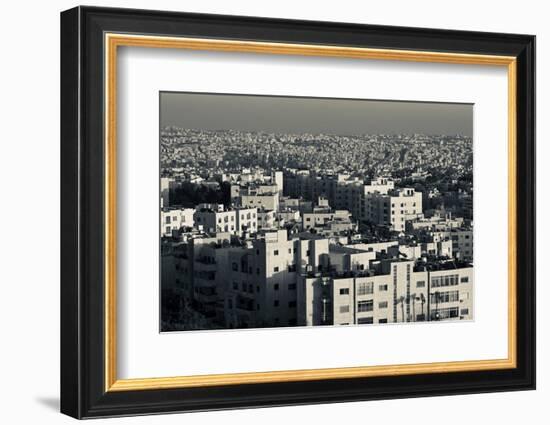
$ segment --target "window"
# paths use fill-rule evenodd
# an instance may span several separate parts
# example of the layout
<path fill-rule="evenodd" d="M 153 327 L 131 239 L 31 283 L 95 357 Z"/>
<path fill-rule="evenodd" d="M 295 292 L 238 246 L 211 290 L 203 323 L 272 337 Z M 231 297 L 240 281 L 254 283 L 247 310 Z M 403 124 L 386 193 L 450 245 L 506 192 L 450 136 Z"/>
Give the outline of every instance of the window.
<path fill-rule="evenodd" d="M 274 290 L 278 291 L 279 289 L 279 284 L 277 283 L 275 284 L 274 285 Z"/>
<path fill-rule="evenodd" d="M 278 250 L 274 250 L 273 254 L 276 256 L 280 255 L 279 254 L 279 251 Z"/>
<path fill-rule="evenodd" d="M 452 308 L 445 308 L 431 311 L 430 316 L 431 320 L 442 320 L 450 318 L 456 318 L 459 316 L 458 313 L 458 307 L 454 307 Z"/>
<path fill-rule="evenodd" d="M 233 282 L 233 288 L 234 290 L 238 290 L 238 282 Z"/>
<path fill-rule="evenodd" d="M 349 313 L 349 305 L 342 305 L 344 306 L 340 306 L 339 311 L 341 313 Z"/>
<path fill-rule="evenodd" d="M 171 229 L 170 226 L 167 226 L 166 229 L 166 233 L 170 233 Z"/>
<path fill-rule="evenodd" d="M 373 317 L 368 317 L 364 318 L 359 318 L 358 320 L 358 324 L 373 324 Z"/>
<path fill-rule="evenodd" d="M 340 295 L 348 295 L 349 293 L 349 288 L 341 288 L 339 291 Z"/>
<path fill-rule="evenodd" d="M 373 292 L 373 283 L 371 282 L 363 282 L 359 284 L 358 291 L 358 295 L 363 295 L 372 294 Z"/>
<path fill-rule="evenodd" d="M 242 282 L 242 291 L 245 292 L 246 292 L 246 290 L 247 286 L 245 282 Z"/>
<path fill-rule="evenodd" d="M 418 288 L 424 288 L 425 286 L 425 281 L 417 281 L 416 286 Z"/>
<path fill-rule="evenodd" d="M 379 302 L 378 307 L 381 309 L 387 308 L 388 306 L 388 302 L 386 301 L 382 301 L 384 302 Z"/>
<path fill-rule="evenodd" d="M 288 305 L 290 309 L 291 308 L 295 308 L 296 306 L 296 301 L 289 301 Z"/>
<path fill-rule="evenodd" d="M 460 279 L 461 284 L 462 283 L 467 283 L 469 282 L 469 278 L 466 276 L 462 277 Z"/>
<path fill-rule="evenodd" d="M 306 256 L 310 256 L 310 250 L 307 250 L 306 252 Z"/>
<path fill-rule="evenodd" d="M 234 262 L 232 264 L 232 270 L 234 271 L 238 271 L 238 264 Z"/>
<path fill-rule="evenodd" d="M 288 286 L 289 291 L 290 290 L 296 290 L 296 284 L 294 283 L 290 284 Z"/>
<path fill-rule="evenodd" d="M 383 285 L 379 285 L 378 290 L 382 292 L 384 291 L 388 291 L 388 285 L 386 284 L 381 284 Z"/>
<path fill-rule="evenodd" d="M 439 303 L 454 302 L 459 301 L 459 292 L 457 291 L 447 291 L 443 292 L 437 292 L 433 294 L 431 294 L 431 303 Z"/>
<path fill-rule="evenodd" d="M 171 218 L 170 216 L 166 216 L 165 221 L 166 224 L 170 224 L 171 222 Z"/>
<path fill-rule="evenodd" d="M 279 272 L 279 267 L 277 266 L 278 267 L 274 267 L 273 271 L 275 272 Z"/>
<path fill-rule="evenodd" d="M 461 309 L 460 312 L 461 315 L 468 315 L 469 313 L 469 309 L 467 308 L 463 308 L 465 309 Z"/>
<path fill-rule="evenodd" d="M 274 305 L 273 303 L 274 307 L 278 307 L 279 305 L 279 300 L 274 300 Z"/>
<path fill-rule="evenodd" d="M 367 300 L 365 301 L 359 301 L 357 305 L 357 308 L 358 312 L 365 312 L 372 311 L 373 309 L 373 300 Z"/>
<path fill-rule="evenodd" d="M 378 323 L 388 323 L 388 319 L 386 318 L 381 318 L 383 319 L 379 319 Z"/>
<path fill-rule="evenodd" d="M 432 287 L 438 287 L 453 286 L 458 285 L 458 275 L 448 275 L 450 276 L 445 276 L 433 277 L 432 280 Z"/>
<path fill-rule="evenodd" d="M 228 299 L 228 308 L 231 309 L 233 308 L 233 304 L 232 299 Z"/>

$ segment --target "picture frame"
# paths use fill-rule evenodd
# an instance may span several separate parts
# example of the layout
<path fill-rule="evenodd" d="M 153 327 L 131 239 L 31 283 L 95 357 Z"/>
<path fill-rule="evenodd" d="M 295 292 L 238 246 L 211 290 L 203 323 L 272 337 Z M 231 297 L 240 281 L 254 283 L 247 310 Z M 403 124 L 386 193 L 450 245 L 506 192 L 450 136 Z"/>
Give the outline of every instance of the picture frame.
<path fill-rule="evenodd" d="M 79 419 L 84 418 L 368 400 L 535 389 L 535 36 L 526 35 L 362 25 L 110 8 L 77 7 L 61 13 L 61 401 L 61 412 Z M 495 66 L 506 68 L 508 97 L 508 180 L 495 182 L 495 186 L 507 188 L 508 259 L 507 308 L 507 357 L 501 359 L 448 361 L 444 362 L 283 370 L 121 379 L 117 373 L 117 343 L 120 331 L 117 327 L 117 222 L 122 219 L 117 213 L 117 163 L 117 123 L 121 113 L 116 95 L 120 76 L 117 57 L 120 47 L 132 47 L 232 53 L 282 55 L 294 57 L 395 61 L 401 63 L 434 63 Z"/>

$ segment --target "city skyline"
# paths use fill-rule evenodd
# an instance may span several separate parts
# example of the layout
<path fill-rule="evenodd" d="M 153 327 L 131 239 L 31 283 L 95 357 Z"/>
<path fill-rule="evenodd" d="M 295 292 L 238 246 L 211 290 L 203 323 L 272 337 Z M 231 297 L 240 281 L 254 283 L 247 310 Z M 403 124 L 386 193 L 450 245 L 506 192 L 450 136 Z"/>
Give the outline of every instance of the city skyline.
<path fill-rule="evenodd" d="M 178 118 L 178 125 L 166 125 L 159 128 L 160 164 L 161 317 L 160 332 L 306 326 L 344 326 L 474 319 L 473 160 L 472 138 L 464 134 L 434 134 L 456 122 L 472 121 L 471 105 L 436 104 L 255 96 L 176 94 L 177 108 L 163 95 L 161 114 Z M 364 115 L 384 117 L 376 131 Z M 350 128 L 359 130 L 368 126 L 370 130 L 364 134 L 351 134 Z M 419 130 L 421 134 L 401 134 L 407 129 Z M 437 116 L 445 116 L 443 126 Z M 240 129 L 219 129 L 228 126 Z"/>
<path fill-rule="evenodd" d="M 234 94 L 177 92 L 160 92 L 160 127 L 172 126 L 189 129 L 212 130 L 233 130 L 247 132 L 332 134 L 337 135 L 392 134 L 463 135 L 469 137 L 473 136 L 473 104 L 388 100 L 323 98 Z"/>

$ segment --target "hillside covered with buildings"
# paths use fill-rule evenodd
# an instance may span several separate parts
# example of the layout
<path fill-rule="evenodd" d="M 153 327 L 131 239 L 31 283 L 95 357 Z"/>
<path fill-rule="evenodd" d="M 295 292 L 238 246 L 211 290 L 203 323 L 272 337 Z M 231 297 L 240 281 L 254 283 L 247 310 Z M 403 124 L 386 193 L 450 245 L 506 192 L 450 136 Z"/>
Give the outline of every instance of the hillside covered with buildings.
<path fill-rule="evenodd" d="M 473 197 L 472 140 L 465 136 L 381 135 L 276 134 L 231 131 L 201 131 L 167 127 L 161 131 L 161 183 L 160 204 L 162 331 L 290 326 L 340 325 L 473 319 Z"/>

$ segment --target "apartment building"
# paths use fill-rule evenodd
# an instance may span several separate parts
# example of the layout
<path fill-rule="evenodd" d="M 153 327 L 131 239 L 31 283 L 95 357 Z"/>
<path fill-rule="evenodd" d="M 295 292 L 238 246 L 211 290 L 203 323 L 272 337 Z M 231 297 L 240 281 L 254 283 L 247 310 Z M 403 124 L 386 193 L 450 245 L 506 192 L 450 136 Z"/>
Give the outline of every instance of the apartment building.
<path fill-rule="evenodd" d="M 226 326 L 233 328 L 240 327 L 296 326 L 297 322 L 297 277 L 305 263 L 312 268 L 318 267 L 321 255 L 328 252 L 328 240 L 311 238 L 310 240 L 288 239 L 285 230 L 265 232 L 261 237 L 252 241 L 252 246 L 245 251 L 233 251 L 230 255 L 230 269 L 225 273 L 227 280 L 231 282 L 224 300 Z"/>
<path fill-rule="evenodd" d="M 240 195 L 235 203 L 237 205 L 250 208 L 255 207 L 255 208 L 275 211 L 279 211 L 279 196 L 278 191 L 275 186 L 275 192 L 259 192 L 249 191 Z"/>
<path fill-rule="evenodd" d="M 322 227 L 329 222 L 338 220 L 344 222 L 351 223 L 351 215 L 349 211 L 345 210 L 333 210 L 327 207 L 323 206 L 324 207 L 315 207 L 311 213 L 304 213 L 302 217 L 302 226 L 304 230 L 308 230 L 311 228 Z"/>
<path fill-rule="evenodd" d="M 231 208 L 227 209 L 221 204 L 199 204 L 195 210 L 193 217 L 196 226 L 201 226 L 202 230 L 209 233 L 224 232 L 228 232 L 236 234 L 240 234 L 245 231 L 252 232 L 256 232 L 258 228 L 258 216 L 256 207 Z"/>
<path fill-rule="evenodd" d="M 163 208 L 160 213 L 160 227 L 162 236 L 172 236 L 172 231 L 187 227 L 194 227 L 194 218 L 195 208 L 173 208 Z"/>
<path fill-rule="evenodd" d="M 237 226 L 237 230 L 239 233 L 246 232 L 256 232 L 258 229 L 258 215 L 257 208 L 254 207 L 250 208 L 244 207 L 235 209 L 236 218 Z"/>
<path fill-rule="evenodd" d="M 407 220 L 414 220 L 422 217 L 422 192 L 417 192 L 411 188 L 405 188 L 403 189 L 395 189 L 390 191 L 386 194 L 382 194 L 377 192 L 366 194 L 365 198 L 363 218 L 371 223 L 382 225 L 388 225 L 392 231 L 404 231 Z"/>
<path fill-rule="evenodd" d="M 163 177 L 160 180 L 160 196 L 161 208 L 170 207 L 170 191 L 176 189 L 177 185 L 175 178 Z"/>
<path fill-rule="evenodd" d="M 413 261 L 393 259 L 381 262 L 378 268 L 360 273 L 319 273 L 315 276 L 300 275 L 298 287 L 300 304 L 298 314 L 298 324 L 306 326 L 411 322 L 431 320 L 468 320 L 473 318 L 472 290 L 473 268 L 465 265 L 461 268 L 431 271 L 418 269 Z"/>
<path fill-rule="evenodd" d="M 474 251 L 473 233 L 473 229 L 469 228 L 462 228 L 460 229 L 452 229 L 450 233 L 450 237 L 452 241 L 453 250 L 455 257 L 467 261 L 473 261 Z"/>

